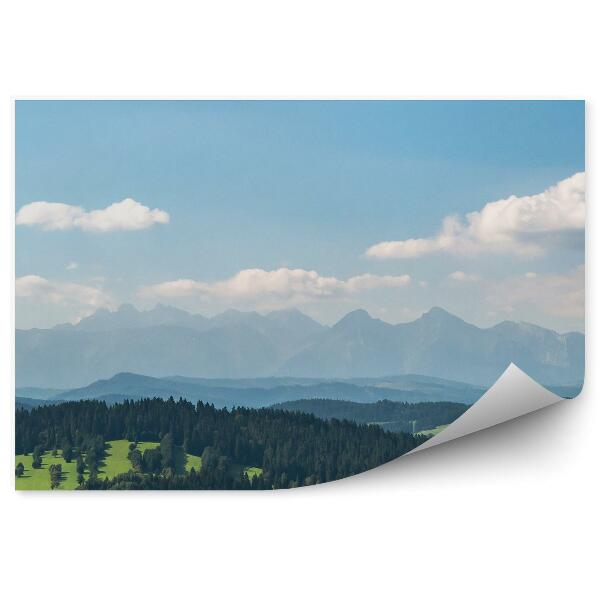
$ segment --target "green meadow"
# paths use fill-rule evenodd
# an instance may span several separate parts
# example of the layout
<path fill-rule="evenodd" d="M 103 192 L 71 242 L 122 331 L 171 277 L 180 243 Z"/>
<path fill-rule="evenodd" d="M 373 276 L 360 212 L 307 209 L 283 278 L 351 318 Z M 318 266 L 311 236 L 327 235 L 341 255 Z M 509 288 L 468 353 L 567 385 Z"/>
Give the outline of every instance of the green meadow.
<path fill-rule="evenodd" d="M 78 486 L 77 482 L 76 461 L 74 460 L 69 463 L 65 462 L 59 450 L 57 457 L 52 457 L 50 452 L 43 453 L 42 462 L 42 467 L 38 469 L 34 469 L 31 467 L 33 458 L 31 454 L 25 455 L 16 455 L 15 465 L 21 462 L 25 468 L 24 474 L 20 477 L 16 477 L 16 490 L 50 490 L 50 483 L 49 466 L 52 464 L 60 464 L 62 468 L 62 475 L 59 489 L 72 490 Z"/>
<path fill-rule="evenodd" d="M 432 437 L 444 430 L 448 425 L 446 423 L 445 425 L 441 425 L 436 427 L 432 429 L 424 430 L 417 432 L 418 435 L 423 435 L 428 437 Z"/>
<path fill-rule="evenodd" d="M 101 465 L 99 476 L 111 478 L 119 474 L 129 471 L 133 467 L 127 456 L 129 452 L 129 441 L 122 439 L 107 442 L 107 446 L 105 464 Z M 197 471 L 201 466 L 201 457 L 184 453 L 182 447 L 176 447 L 176 470 L 180 475 L 185 471 L 189 472 L 192 467 Z M 137 449 L 142 453 L 147 449 L 153 449 L 159 446 L 159 442 L 138 442 Z"/>
<path fill-rule="evenodd" d="M 244 469 L 244 471 L 248 477 L 250 481 L 255 477 L 261 475 L 263 471 L 262 468 L 256 467 L 249 467 Z"/>
<path fill-rule="evenodd" d="M 62 457 L 62 453 L 59 449 L 56 456 L 52 456 L 52 452 L 45 452 L 42 457 L 42 466 L 38 469 L 32 469 L 32 455 L 16 455 L 15 465 L 21 462 L 25 468 L 24 474 L 16 479 L 16 490 L 22 491 L 29 490 L 50 490 L 50 480 L 49 467 L 53 464 L 60 464 L 62 468 L 61 482 L 58 489 L 67 490 L 73 490 L 77 488 L 76 460 L 74 459 L 68 464 Z M 106 456 L 99 468 L 98 478 L 112 478 L 119 474 L 127 472 L 133 468 L 127 456 L 129 452 L 130 441 L 123 439 L 106 442 Z M 181 474 L 194 468 L 197 472 L 201 467 L 202 461 L 200 456 L 184 453 L 182 447 L 177 447 L 175 459 L 177 472 Z M 250 480 L 254 477 L 262 474 L 262 469 L 258 467 L 248 467 L 243 470 Z M 142 453 L 147 449 L 152 449 L 159 446 L 159 442 L 138 442 L 137 447 Z M 87 479 L 88 475 L 87 469 L 83 476 Z"/>
<path fill-rule="evenodd" d="M 32 469 L 32 455 L 16 455 L 15 465 L 21 462 L 25 468 L 23 476 L 16 478 L 16 490 L 50 490 L 50 479 L 49 468 L 51 464 L 60 464 L 62 468 L 61 482 L 58 489 L 72 490 L 77 488 L 76 459 L 68 463 L 62 458 L 62 453 L 59 449 L 56 456 L 52 456 L 51 452 L 44 452 L 42 459 L 42 467 L 38 469 Z M 131 463 L 127 457 L 130 441 L 122 439 L 106 442 L 106 458 L 101 464 L 98 474 L 99 478 L 111 478 L 121 473 L 125 473 L 132 469 Z M 182 449 L 178 447 L 177 470 L 180 474 L 193 468 L 197 471 L 201 466 L 201 457 L 189 454 L 184 454 Z M 147 449 L 159 447 L 159 442 L 139 442 L 137 448 L 142 452 Z M 89 476 L 87 470 L 83 477 Z"/>

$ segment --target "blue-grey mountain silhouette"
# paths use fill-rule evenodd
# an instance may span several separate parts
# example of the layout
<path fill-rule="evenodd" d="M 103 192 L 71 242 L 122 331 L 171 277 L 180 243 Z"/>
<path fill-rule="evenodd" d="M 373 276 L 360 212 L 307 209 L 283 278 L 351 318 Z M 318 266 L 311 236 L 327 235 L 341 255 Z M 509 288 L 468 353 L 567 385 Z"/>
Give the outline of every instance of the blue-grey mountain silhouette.
<path fill-rule="evenodd" d="M 155 377 L 179 376 L 209 378 L 250 378 L 279 376 L 300 378 L 339 379 L 415 374 L 456 380 L 479 386 L 490 386 L 512 361 L 537 381 L 549 385 L 577 385 L 584 380 L 584 335 L 578 332 L 562 334 L 533 325 L 506 321 L 490 328 L 479 328 L 439 308 L 433 308 L 415 321 L 394 325 L 373 318 L 364 310 L 351 312 L 331 327 L 323 326 L 297 310 L 276 311 L 266 315 L 229 310 L 210 319 L 163 305 L 149 311 L 139 311 L 129 304 L 116 311 L 99 311 L 76 325 L 62 325 L 49 329 L 16 330 L 16 385 L 63 389 L 83 386 L 100 379 L 108 379 L 124 371 Z"/>

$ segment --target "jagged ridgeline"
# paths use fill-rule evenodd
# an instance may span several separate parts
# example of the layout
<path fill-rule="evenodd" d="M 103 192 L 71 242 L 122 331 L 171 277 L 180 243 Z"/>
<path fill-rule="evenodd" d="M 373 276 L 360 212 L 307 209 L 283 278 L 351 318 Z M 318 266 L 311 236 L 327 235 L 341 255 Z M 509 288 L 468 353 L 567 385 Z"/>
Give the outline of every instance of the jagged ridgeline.
<path fill-rule="evenodd" d="M 408 452 L 426 440 L 424 436 L 385 431 L 379 426 L 334 419 L 326 421 L 312 415 L 268 408 L 254 409 L 248 408 L 218 409 L 211 405 L 153 398 L 112 405 L 97 401 L 68 402 L 16 411 L 16 451 L 18 455 L 32 455 L 39 466 L 46 452 L 76 462 L 80 489 L 272 489 L 302 486 L 336 480 L 374 468 Z M 130 469 L 114 477 L 103 475 L 103 466 L 111 440 L 128 440 Z M 200 457 L 198 468 L 177 470 L 176 457 L 183 454 Z M 146 442 L 156 442 L 141 452 Z M 55 468 L 52 475 L 60 477 Z"/>
<path fill-rule="evenodd" d="M 16 381 L 24 397 L 41 397 L 28 394 L 27 387 L 68 389 L 80 388 L 123 372 L 162 378 L 177 375 L 189 378 L 313 378 L 322 379 L 377 378 L 409 374 L 448 379 L 486 388 L 493 384 L 512 362 L 543 385 L 578 385 L 583 381 L 584 359 L 584 335 L 576 332 L 562 334 L 530 324 L 505 321 L 489 328 L 479 328 L 439 308 L 433 308 L 415 321 L 393 325 L 372 317 L 364 310 L 352 311 L 331 327 L 323 326 L 297 310 L 277 311 L 264 315 L 229 310 L 210 319 L 165 306 L 142 312 L 126 305 L 114 312 L 99 311 L 76 325 L 63 324 L 50 329 L 16 330 Z M 166 398 L 175 393 L 160 389 L 155 393 Z M 294 400 L 305 396 L 280 397 L 273 401 Z M 318 397 L 333 397 L 323 390 Z M 214 400 L 196 395 L 193 399 Z M 67 399 L 98 396 L 81 395 Z M 341 394 L 340 399 L 354 399 Z"/>

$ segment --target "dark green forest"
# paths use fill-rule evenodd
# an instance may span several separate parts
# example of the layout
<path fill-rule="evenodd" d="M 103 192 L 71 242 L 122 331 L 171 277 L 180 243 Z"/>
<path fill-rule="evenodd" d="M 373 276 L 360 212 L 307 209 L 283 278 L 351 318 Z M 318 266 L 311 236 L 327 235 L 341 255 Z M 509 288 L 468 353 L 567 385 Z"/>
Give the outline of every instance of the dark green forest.
<path fill-rule="evenodd" d="M 384 431 L 381 427 L 336 419 L 322 420 L 312 415 L 268 408 L 256 409 L 247 408 L 221 409 L 199 402 L 195 405 L 185 400 L 152 398 L 111 405 L 98 401 L 69 402 L 16 411 L 16 454 L 33 453 L 36 457 L 48 449 L 59 448 L 74 460 L 81 461 L 84 453 L 91 472 L 90 479 L 80 481 L 80 489 L 272 489 L 304 486 L 340 479 L 381 465 L 413 449 L 427 438 L 403 432 L 396 433 Z M 106 441 L 124 438 L 132 442 L 131 451 L 135 454 L 135 442 L 160 441 L 160 449 L 142 457 L 132 454 L 131 459 L 139 468 L 111 479 L 101 479 L 95 476 Z M 185 474 L 176 474 L 170 464 L 174 446 L 181 446 L 188 453 L 202 456 L 202 468 Z M 264 472 L 250 480 L 237 465 L 260 466 Z"/>
<path fill-rule="evenodd" d="M 396 402 L 384 400 L 373 403 L 361 403 L 343 400 L 321 399 L 304 399 L 276 404 L 272 408 L 308 413 L 323 419 L 345 419 L 361 423 L 376 423 L 389 431 L 396 431 L 413 432 L 431 429 L 438 426 L 451 423 L 464 413 L 470 406 L 466 404 L 451 402 L 422 402 L 418 403 Z"/>

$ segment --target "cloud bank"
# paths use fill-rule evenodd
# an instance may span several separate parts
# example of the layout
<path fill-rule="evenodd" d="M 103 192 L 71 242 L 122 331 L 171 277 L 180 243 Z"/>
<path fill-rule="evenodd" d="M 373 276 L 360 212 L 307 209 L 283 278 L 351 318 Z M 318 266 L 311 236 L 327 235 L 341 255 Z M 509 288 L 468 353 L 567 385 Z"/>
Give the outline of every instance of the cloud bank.
<path fill-rule="evenodd" d="M 581 172 L 563 180 L 539 194 L 519 197 L 514 196 L 488 203 L 479 211 L 468 213 L 463 221 L 458 216 L 449 216 L 444 219 L 440 232 L 435 237 L 380 242 L 367 249 L 366 256 L 378 259 L 406 259 L 444 252 L 466 255 L 473 255 L 485 252 L 507 253 L 525 256 L 539 256 L 544 254 L 548 245 L 573 232 L 582 231 L 585 226 L 585 174 Z"/>
<path fill-rule="evenodd" d="M 581 265 L 573 270 L 563 273 L 538 274 L 533 272 L 529 272 L 521 276 L 509 278 L 501 282 L 491 283 L 488 287 L 487 303 L 498 311 L 510 315 L 526 307 L 535 307 L 536 311 L 556 317 L 579 319 L 584 319 L 585 311 L 585 267 Z"/>
<path fill-rule="evenodd" d="M 471 283 L 478 282 L 480 278 L 474 274 L 468 274 L 462 271 L 455 271 L 448 276 L 448 279 L 455 282 L 462 283 Z"/>
<path fill-rule="evenodd" d="M 76 283 L 51 281 L 37 275 L 28 275 L 16 278 L 15 293 L 17 298 L 27 301 L 31 301 L 35 306 L 52 305 L 73 309 L 80 317 L 89 314 L 99 308 L 116 308 L 118 304 L 110 295 L 98 288 Z"/>
<path fill-rule="evenodd" d="M 151 209 L 131 198 L 127 198 L 119 202 L 116 202 L 103 209 L 88 211 L 81 207 L 62 203 L 42 202 L 32 202 L 21 207 L 16 216 L 17 225 L 37 226 L 44 230 L 51 231 L 58 230 L 62 231 L 76 229 L 93 232 L 128 231 L 146 229 L 156 224 L 167 224 L 171 218 L 168 213 L 159 209 Z"/>
<path fill-rule="evenodd" d="M 268 271 L 256 268 L 241 271 L 229 279 L 210 283 L 188 279 L 173 280 L 145 287 L 140 290 L 139 296 L 149 299 L 168 299 L 194 297 L 207 301 L 214 300 L 234 302 L 239 301 L 252 301 L 258 303 L 296 305 L 331 298 L 338 298 L 378 289 L 404 287 L 412 281 L 409 275 L 391 276 L 381 276 L 369 274 L 358 275 L 344 280 L 333 277 L 320 276 L 316 271 L 284 268 Z"/>

